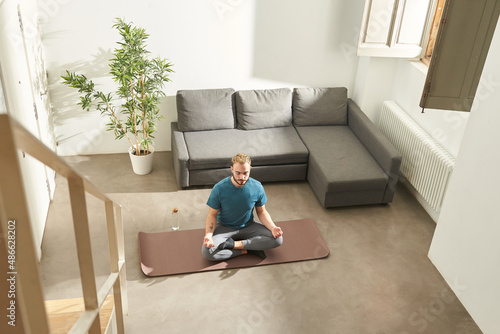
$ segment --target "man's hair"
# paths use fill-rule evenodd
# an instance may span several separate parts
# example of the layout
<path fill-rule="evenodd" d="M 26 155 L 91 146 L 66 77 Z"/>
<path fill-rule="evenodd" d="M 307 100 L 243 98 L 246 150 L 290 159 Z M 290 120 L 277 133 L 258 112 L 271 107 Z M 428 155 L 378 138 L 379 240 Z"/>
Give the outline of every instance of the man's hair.
<path fill-rule="evenodd" d="M 251 159 L 247 154 L 241 153 L 237 153 L 232 159 L 232 165 L 234 165 L 236 163 L 241 163 L 243 164 L 248 163 L 250 166 L 251 164 Z"/>

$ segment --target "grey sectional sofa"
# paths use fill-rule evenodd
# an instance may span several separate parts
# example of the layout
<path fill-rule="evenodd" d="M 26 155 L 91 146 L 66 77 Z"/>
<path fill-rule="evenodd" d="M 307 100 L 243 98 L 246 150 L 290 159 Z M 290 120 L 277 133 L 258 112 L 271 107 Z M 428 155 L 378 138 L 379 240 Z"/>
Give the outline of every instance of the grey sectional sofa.
<path fill-rule="evenodd" d="M 261 182 L 278 181 L 307 180 L 323 206 L 327 207 L 388 203 L 392 201 L 401 162 L 401 155 L 352 100 L 347 98 L 347 89 L 342 87 L 330 88 L 297 88 L 292 91 L 287 88 L 277 89 L 236 91 L 229 89 L 181 90 L 177 92 L 177 103 L 178 121 L 171 124 L 171 139 L 173 163 L 178 185 L 183 189 L 192 186 L 212 185 L 230 174 L 229 165 L 232 156 L 240 152 L 248 153 L 252 159 L 252 176 Z"/>

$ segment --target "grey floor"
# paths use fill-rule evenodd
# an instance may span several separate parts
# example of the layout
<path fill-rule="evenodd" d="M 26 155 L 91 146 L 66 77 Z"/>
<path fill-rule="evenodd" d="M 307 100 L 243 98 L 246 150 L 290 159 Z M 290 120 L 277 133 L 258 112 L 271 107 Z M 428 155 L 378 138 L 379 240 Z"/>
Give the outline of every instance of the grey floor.
<path fill-rule="evenodd" d="M 403 185 L 399 184 L 393 202 L 387 206 L 370 206 L 330 209 L 323 209 L 306 182 L 264 183 L 268 198 L 267 208 L 275 222 L 309 217 L 314 219 L 331 251 L 329 258 L 320 260 L 205 273 L 148 278 L 140 271 L 137 232 L 170 231 L 166 215 L 174 206 L 179 208 L 181 229 L 202 228 L 208 210 L 205 203 L 210 191 L 209 186 L 180 191 L 176 186 L 172 168 L 170 152 L 156 152 L 154 171 L 146 176 L 133 175 L 127 154 L 70 157 L 66 160 L 78 171 L 114 200 L 122 205 L 125 234 L 129 314 L 125 317 L 126 333 L 355 333 L 388 334 L 428 333 L 451 334 L 482 333 L 427 257 L 435 224 Z M 55 196 L 50 208 L 42 249 L 41 269 L 46 299 L 82 297 L 66 180 L 58 176 Z M 103 203 L 87 195 L 97 285 L 101 286 L 110 270 Z M 201 247 L 201 243 L 185 247 Z"/>

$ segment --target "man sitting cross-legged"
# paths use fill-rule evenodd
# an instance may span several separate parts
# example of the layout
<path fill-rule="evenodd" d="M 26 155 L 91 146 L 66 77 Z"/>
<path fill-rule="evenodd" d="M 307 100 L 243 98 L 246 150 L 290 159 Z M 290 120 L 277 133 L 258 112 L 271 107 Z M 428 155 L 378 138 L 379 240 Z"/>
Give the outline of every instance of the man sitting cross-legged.
<path fill-rule="evenodd" d="M 244 254 L 255 254 L 262 258 L 266 257 L 264 250 L 280 246 L 283 240 L 281 228 L 275 225 L 265 207 L 267 199 L 263 186 L 260 182 L 250 177 L 251 161 L 248 155 L 241 153 L 233 156 L 231 169 L 232 175 L 218 182 L 213 188 L 207 202 L 209 212 L 206 220 L 205 235 L 202 248 L 202 254 L 206 259 L 214 261 L 224 260 Z M 258 223 L 254 219 L 253 212 L 254 206 L 258 217 L 262 223 Z"/>

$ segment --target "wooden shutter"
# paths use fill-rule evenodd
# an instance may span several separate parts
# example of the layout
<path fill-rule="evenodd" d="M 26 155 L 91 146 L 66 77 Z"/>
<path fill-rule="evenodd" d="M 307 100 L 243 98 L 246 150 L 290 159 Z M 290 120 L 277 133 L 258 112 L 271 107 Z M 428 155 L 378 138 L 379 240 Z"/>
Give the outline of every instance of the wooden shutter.
<path fill-rule="evenodd" d="M 500 12 L 500 0 L 447 0 L 445 6 L 427 75 L 420 104 L 421 108 L 429 108 L 462 111 L 470 111 L 479 82 L 481 74 Z"/>

